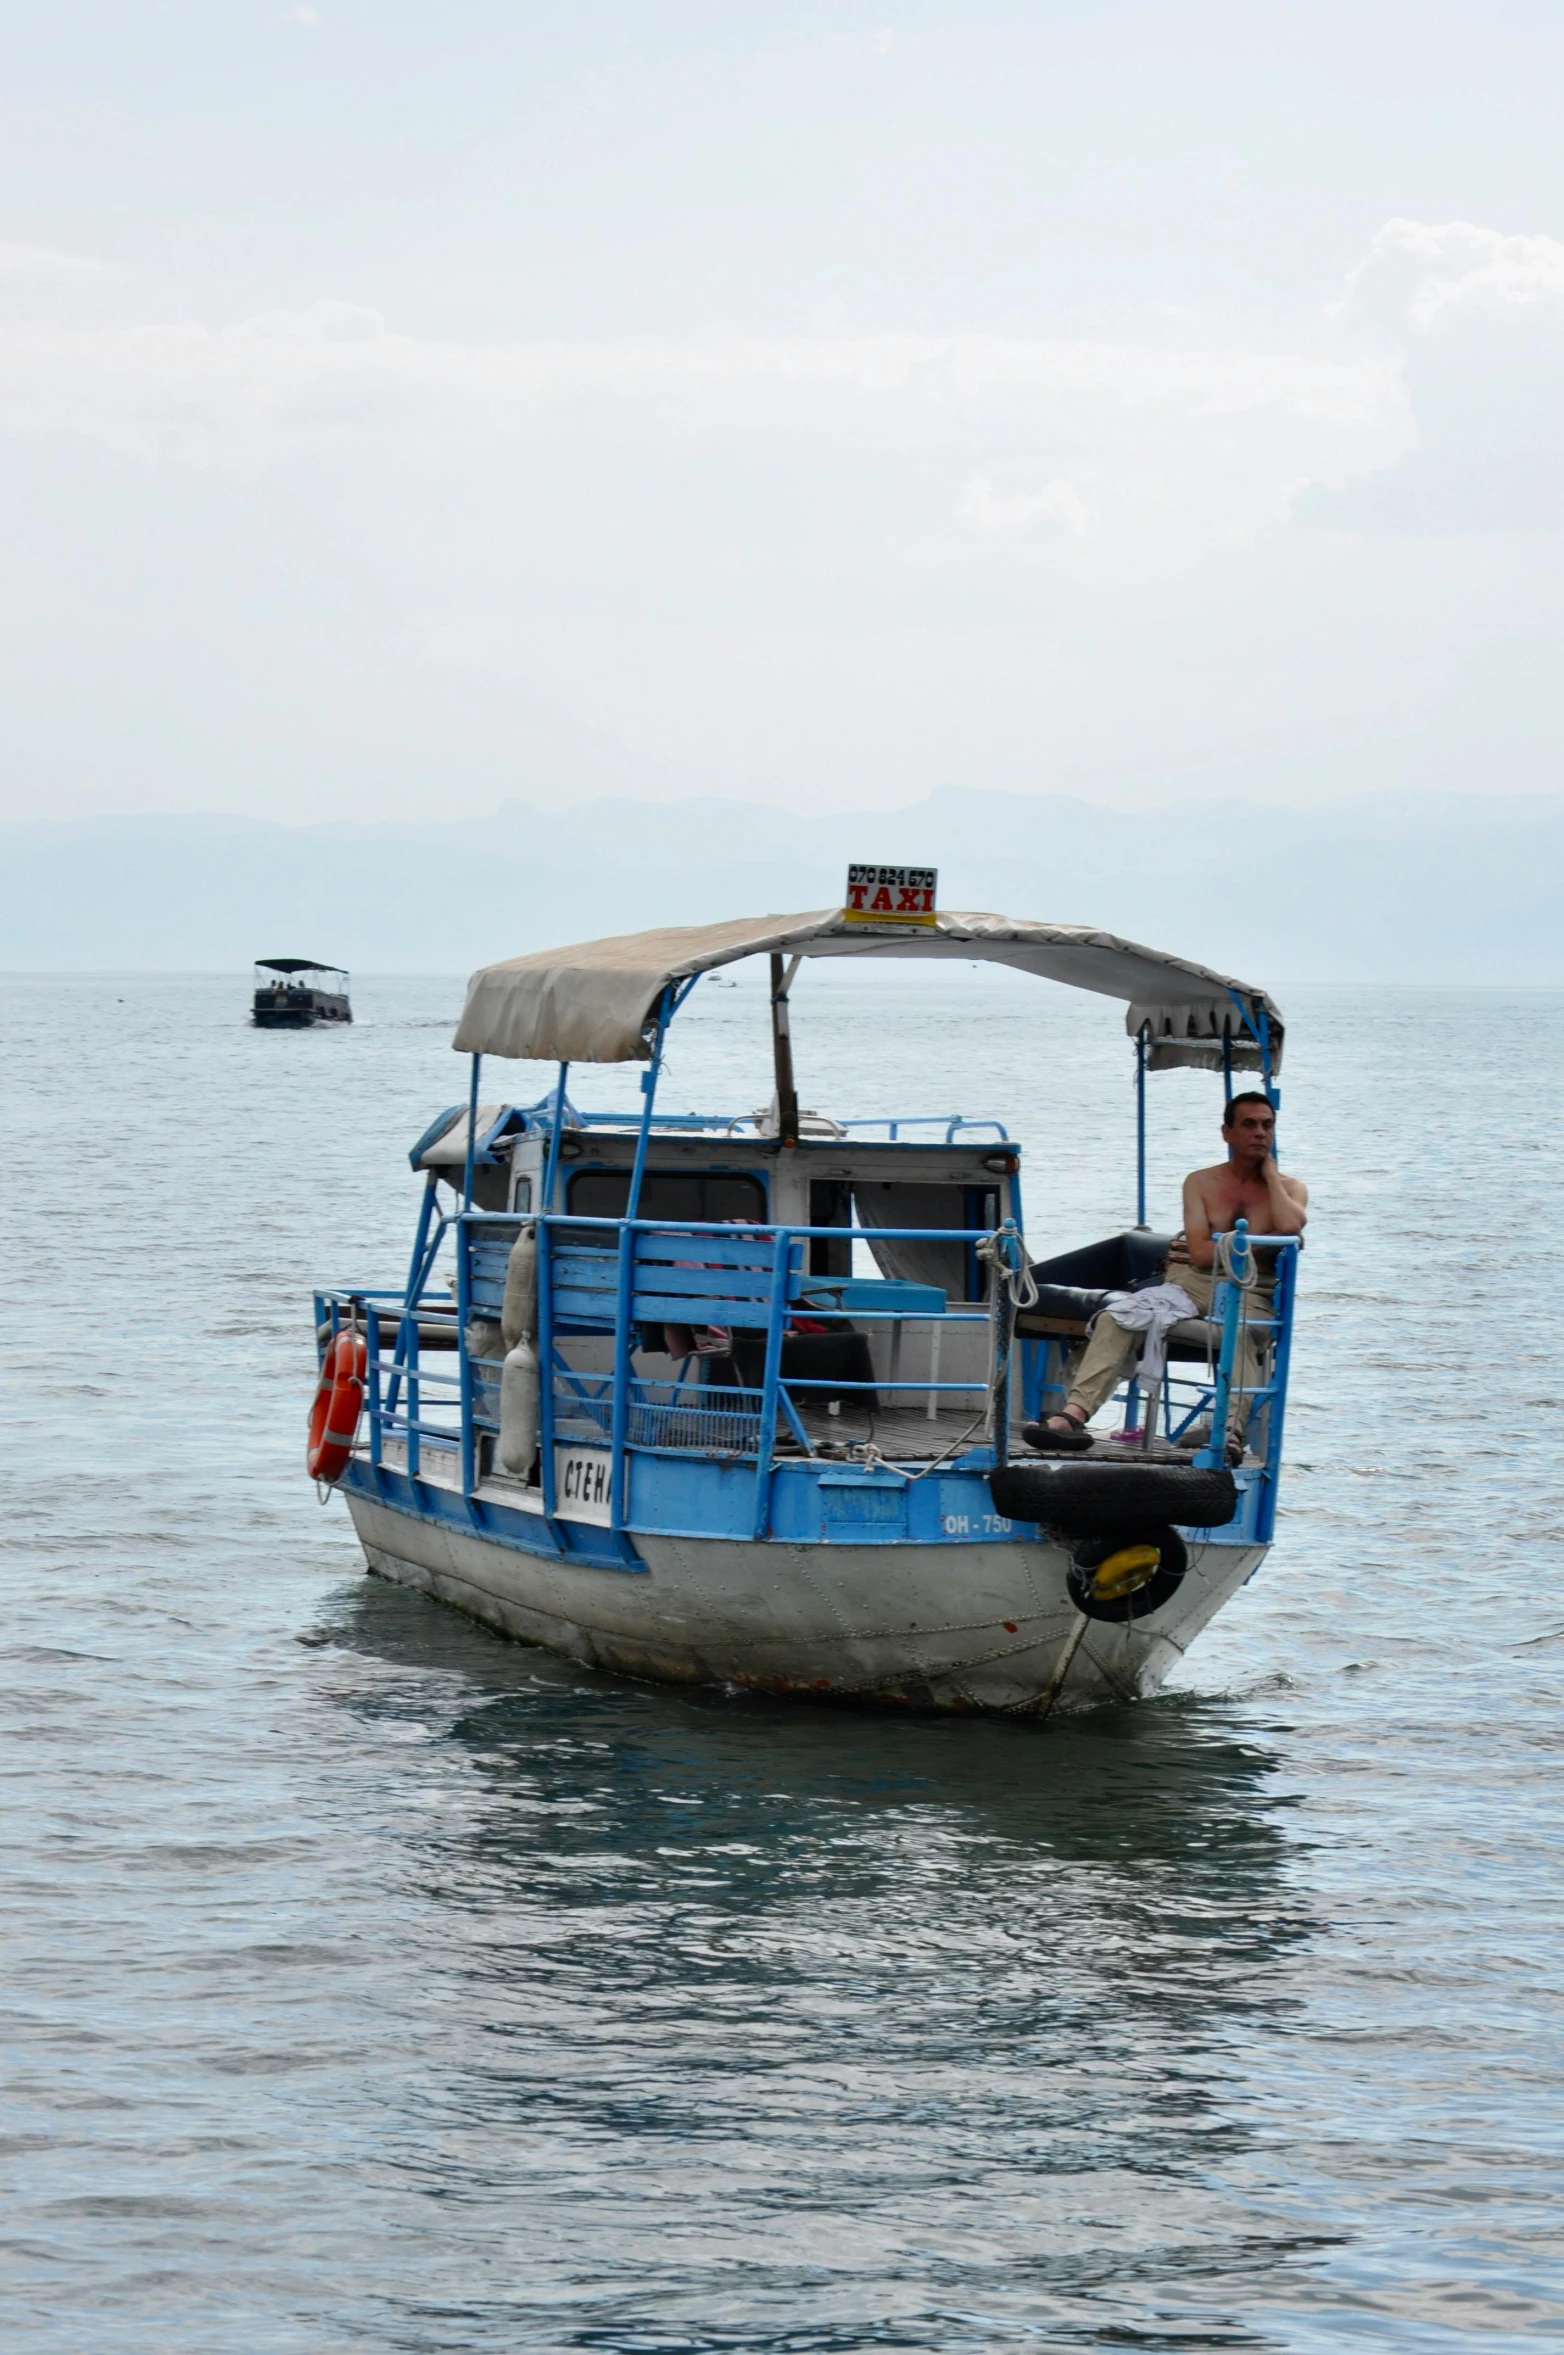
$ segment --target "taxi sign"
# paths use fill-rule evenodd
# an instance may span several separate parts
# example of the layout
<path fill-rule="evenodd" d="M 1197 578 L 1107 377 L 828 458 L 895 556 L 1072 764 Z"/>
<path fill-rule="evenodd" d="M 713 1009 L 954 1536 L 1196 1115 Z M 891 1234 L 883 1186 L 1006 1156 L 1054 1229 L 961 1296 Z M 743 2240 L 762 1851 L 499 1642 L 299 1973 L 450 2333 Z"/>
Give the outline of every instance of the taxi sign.
<path fill-rule="evenodd" d="M 936 923 L 937 869 L 905 866 L 850 865 L 843 913 L 847 923 L 887 927 L 915 926 L 932 929 Z"/>

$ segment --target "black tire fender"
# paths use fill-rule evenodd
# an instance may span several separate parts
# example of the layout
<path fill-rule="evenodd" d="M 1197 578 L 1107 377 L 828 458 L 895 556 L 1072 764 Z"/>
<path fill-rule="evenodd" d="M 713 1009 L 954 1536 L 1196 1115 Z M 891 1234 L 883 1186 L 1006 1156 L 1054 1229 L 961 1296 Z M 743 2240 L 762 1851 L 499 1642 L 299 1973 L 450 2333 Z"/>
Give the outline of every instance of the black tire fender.
<path fill-rule="evenodd" d="M 996 1510 L 1006 1518 L 1040 1524 L 1067 1537 L 1124 1539 L 1173 1526 L 1207 1529 L 1223 1527 L 1233 1519 L 1238 1507 L 1238 1486 L 1230 1469 L 1159 1463 L 1110 1463 L 1041 1459 L 999 1466 L 988 1476 Z"/>

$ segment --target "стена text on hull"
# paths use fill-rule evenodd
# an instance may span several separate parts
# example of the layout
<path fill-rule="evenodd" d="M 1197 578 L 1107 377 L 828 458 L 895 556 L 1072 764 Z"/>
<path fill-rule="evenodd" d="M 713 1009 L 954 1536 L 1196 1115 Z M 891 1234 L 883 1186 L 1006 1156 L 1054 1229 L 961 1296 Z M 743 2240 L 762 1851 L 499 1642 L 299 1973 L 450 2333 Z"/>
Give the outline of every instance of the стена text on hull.
<path fill-rule="evenodd" d="M 440 1114 L 411 1151 L 421 1191 L 409 1270 L 396 1285 L 323 1289 L 314 1303 L 319 1371 L 308 1465 L 344 1493 L 370 1567 L 572 1659 L 614 1672 L 912 1708 L 1028 1715 L 1149 1694 L 1266 1553 L 1276 1516 L 1303 1188 L 1277 1174 L 1271 1144 L 1283 1026 L 1262 991 L 1102 932 L 983 915 L 935 914 L 931 871 L 855 867 L 850 909 L 657 932 L 526 956 L 475 974 L 454 1043 L 471 1057 L 467 1101 Z M 999 1119 L 827 1117 L 798 1107 L 789 1001 L 803 959 L 826 956 L 988 959 L 1122 999 L 1135 1060 L 1138 1225 L 1041 1258 L 1024 1241 L 1021 1152 Z M 763 1113 L 658 1114 L 655 1089 L 668 1027 L 702 974 L 751 954 L 769 958 L 774 1095 Z M 1187 1182 L 1183 1234 L 1155 1233 L 1144 1220 L 1147 1075 L 1179 1065 L 1222 1074 L 1229 1162 Z M 571 1103 L 571 1063 L 634 1061 L 647 1066 L 634 1114 L 584 1114 Z M 485 1057 L 548 1058 L 559 1074 L 542 1101 L 520 1106 L 484 1095 Z M 1262 1087 L 1233 1099 L 1234 1072 L 1248 1070 Z"/>

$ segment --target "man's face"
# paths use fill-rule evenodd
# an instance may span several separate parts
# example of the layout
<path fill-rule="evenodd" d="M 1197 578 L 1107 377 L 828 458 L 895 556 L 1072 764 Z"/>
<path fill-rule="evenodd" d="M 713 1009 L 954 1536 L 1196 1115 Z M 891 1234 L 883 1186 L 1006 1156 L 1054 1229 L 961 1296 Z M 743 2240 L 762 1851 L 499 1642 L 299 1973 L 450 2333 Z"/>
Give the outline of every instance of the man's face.
<path fill-rule="evenodd" d="M 1263 1159 L 1271 1153 L 1274 1137 L 1275 1119 L 1273 1110 L 1268 1106 L 1245 1104 L 1239 1106 L 1231 1126 L 1224 1125 L 1223 1136 L 1230 1149 L 1241 1159 Z"/>

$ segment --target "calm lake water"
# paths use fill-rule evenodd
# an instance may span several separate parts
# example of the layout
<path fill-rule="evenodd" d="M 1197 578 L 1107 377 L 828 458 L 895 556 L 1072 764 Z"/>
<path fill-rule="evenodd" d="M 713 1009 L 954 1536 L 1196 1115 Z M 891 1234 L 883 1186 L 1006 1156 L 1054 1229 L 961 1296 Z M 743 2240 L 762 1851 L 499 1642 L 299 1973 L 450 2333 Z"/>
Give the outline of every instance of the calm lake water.
<path fill-rule="evenodd" d="M 5 1403 L 3 2280 L 6 2348 L 31 2352 L 603 2349 L 638 2355 L 867 2349 L 1475 2349 L 1564 2344 L 1564 1363 L 1546 1272 L 1560 1263 L 1564 995 L 1290 991 L 1282 1154 L 1314 1187 L 1284 1513 L 1274 1554 L 1157 1701 L 1034 1728 L 894 1720 L 609 1681 L 502 1642 L 438 1605 L 365 1578 L 341 1503 L 321 1509 L 303 1472 L 311 1279 L 395 1280 L 417 1203 L 406 1148 L 465 1082 L 448 1042 L 458 983 L 361 979 L 349 1034 L 254 1034 L 243 978 L 0 980 L 9 1259 Z M 1131 1217 L 1129 1053 L 1116 1007 L 968 970 L 805 974 L 795 1012 L 803 1100 L 835 1112 L 953 1109 L 1002 1117 L 1028 1146 L 1028 1236 L 1041 1254 Z M 763 1000 L 753 985 L 698 991 L 675 1043 L 666 1107 L 745 1110 L 769 1093 Z M 1216 1150 L 1217 1082 L 1181 1073 L 1152 1082 L 1154 1216 L 1173 1210 L 1180 1171 Z M 582 1101 L 627 1103 L 633 1081 L 583 1074 Z M 518 1101 L 542 1091 L 537 1068 L 491 1067 Z"/>

